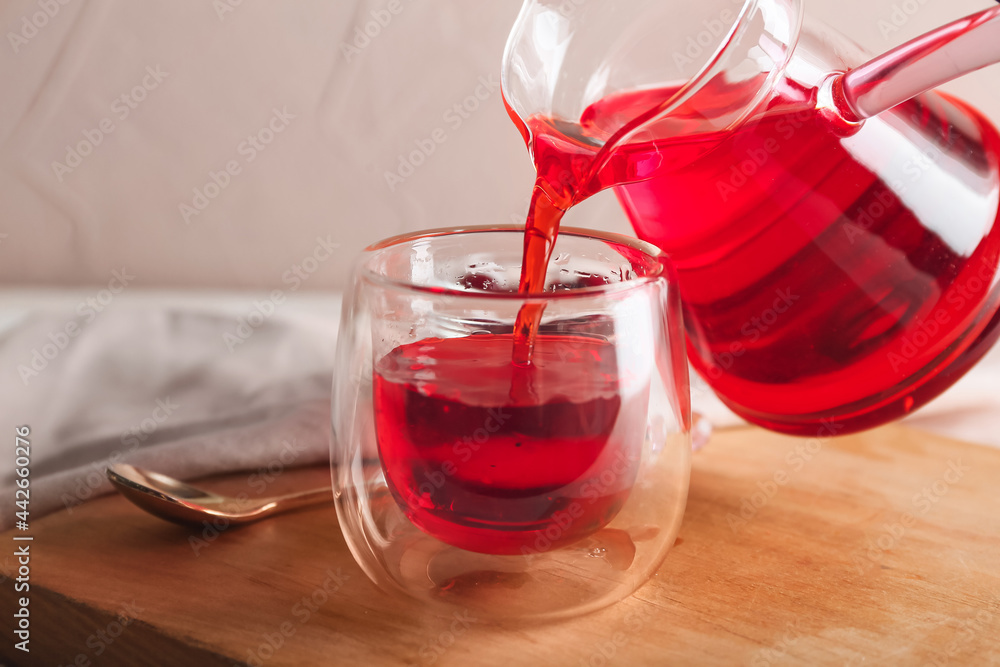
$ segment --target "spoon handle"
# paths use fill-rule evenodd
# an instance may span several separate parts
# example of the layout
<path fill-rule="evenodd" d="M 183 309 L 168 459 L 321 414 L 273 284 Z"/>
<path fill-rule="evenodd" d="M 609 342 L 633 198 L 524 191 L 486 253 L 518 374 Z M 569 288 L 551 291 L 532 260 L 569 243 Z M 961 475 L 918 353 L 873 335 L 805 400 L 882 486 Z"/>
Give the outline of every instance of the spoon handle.
<path fill-rule="evenodd" d="M 328 503 L 333 501 L 333 493 L 332 486 L 327 486 L 278 497 L 273 500 L 275 506 L 272 512 L 277 513 L 291 510 L 318 504 Z"/>

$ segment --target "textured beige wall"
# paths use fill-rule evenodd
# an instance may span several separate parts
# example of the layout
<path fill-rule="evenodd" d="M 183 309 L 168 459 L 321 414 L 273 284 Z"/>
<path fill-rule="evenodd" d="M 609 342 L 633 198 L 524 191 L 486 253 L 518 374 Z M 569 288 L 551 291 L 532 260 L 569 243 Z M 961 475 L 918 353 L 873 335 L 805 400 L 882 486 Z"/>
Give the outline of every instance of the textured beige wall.
<path fill-rule="evenodd" d="M 504 113 L 496 84 L 504 41 L 521 1 L 305 0 L 278 3 L 261 0 L 187 0 L 167 2 L 112 0 L 7 0 L 0 4 L 0 92 L 0 284 L 102 285 L 124 268 L 139 286 L 284 287 L 297 280 L 308 290 L 342 286 L 353 254 L 370 241 L 407 230 L 463 223 L 507 222 L 524 214 L 532 173 L 523 145 Z M 841 28 L 870 50 L 883 50 L 938 24 L 990 5 L 984 0 L 806 0 L 807 11 Z M 1000 122 L 1000 72 L 995 66 L 951 86 Z M 626 230 L 613 198 L 602 197 L 573 214 L 572 223 Z M 400 157 L 438 139 L 433 152 L 403 182 L 387 183 L 384 172 L 398 169 Z M 386 24 L 356 51 L 344 48 L 374 15 Z M 84 156 L 67 155 L 66 147 L 84 142 Z M 472 112 L 455 110 L 466 100 Z"/>

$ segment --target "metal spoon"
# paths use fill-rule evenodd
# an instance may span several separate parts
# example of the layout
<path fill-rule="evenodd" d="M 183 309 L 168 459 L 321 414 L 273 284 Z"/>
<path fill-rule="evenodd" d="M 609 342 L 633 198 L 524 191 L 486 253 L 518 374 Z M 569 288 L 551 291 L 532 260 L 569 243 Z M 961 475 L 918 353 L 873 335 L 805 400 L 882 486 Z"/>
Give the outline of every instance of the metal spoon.
<path fill-rule="evenodd" d="M 142 509 L 160 518 L 183 525 L 200 526 L 207 520 L 226 519 L 232 525 L 249 523 L 288 511 L 333 501 L 332 487 L 320 488 L 283 496 L 257 499 L 245 499 L 220 495 L 191 486 L 161 473 L 151 472 L 125 464 L 116 464 L 106 469 L 106 475 L 113 485 L 130 501 Z"/>

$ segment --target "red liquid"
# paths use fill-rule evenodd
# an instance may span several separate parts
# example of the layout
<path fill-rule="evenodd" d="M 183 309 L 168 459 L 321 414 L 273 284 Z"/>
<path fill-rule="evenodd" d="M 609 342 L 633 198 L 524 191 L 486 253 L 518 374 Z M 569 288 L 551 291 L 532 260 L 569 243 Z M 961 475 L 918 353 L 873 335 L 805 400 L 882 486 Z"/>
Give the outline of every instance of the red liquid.
<path fill-rule="evenodd" d="M 612 96 L 588 108 L 577 125 L 532 118 L 526 128 L 511 114 L 531 147 L 539 175 L 527 223 L 523 285 L 536 290 L 565 208 L 613 185 L 638 235 L 666 250 L 678 274 L 692 363 L 731 407 L 747 418 L 775 430 L 814 435 L 831 420 L 839 434 L 891 421 L 934 397 L 958 379 L 1000 336 L 997 296 L 989 294 L 1000 255 L 1000 227 L 997 223 L 1000 135 L 978 112 L 951 98 L 926 94 L 871 120 L 853 137 L 841 139 L 815 109 L 815 90 L 786 85 L 764 113 L 731 132 L 705 131 L 701 112 L 680 108 L 669 120 L 649 128 L 649 140 L 599 152 L 596 148 L 627 119 L 673 92 L 662 90 Z M 519 332 L 530 336 L 531 317 L 525 317 Z M 711 100 L 703 94 L 699 109 L 711 107 Z M 724 106 L 724 89 L 713 99 Z"/>
<path fill-rule="evenodd" d="M 512 336 L 491 334 L 452 339 L 428 339 L 397 348 L 376 364 L 374 384 L 376 427 L 383 470 L 394 497 L 415 525 L 446 543 L 472 551 L 495 554 L 538 553 L 578 541 L 612 521 L 624 503 L 636 476 L 644 433 L 648 390 L 629 390 L 619 377 L 613 346 L 599 338 L 542 334 L 535 337 L 533 362 L 527 369 L 511 363 Z"/>

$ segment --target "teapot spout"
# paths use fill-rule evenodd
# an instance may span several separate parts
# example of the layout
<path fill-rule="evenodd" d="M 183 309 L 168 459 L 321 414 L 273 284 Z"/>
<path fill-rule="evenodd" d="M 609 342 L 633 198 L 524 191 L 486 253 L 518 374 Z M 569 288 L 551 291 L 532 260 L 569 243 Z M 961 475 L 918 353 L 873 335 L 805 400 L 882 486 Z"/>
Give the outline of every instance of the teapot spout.
<path fill-rule="evenodd" d="M 558 0 L 526 0 L 510 35 L 504 55 L 501 83 L 506 109 L 531 151 L 534 147 L 533 126 L 539 122 L 559 124 L 561 133 L 570 134 L 602 151 L 594 163 L 595 174 L 616 147 L 639 141 L 651 133 L 660 136 L 714 132 L 737 126 L 767 102 L 792 56 L 802 21 L 801 0 L 706 0 L 696 3 L 678 3 L 661 0 L 604 0 L 597 2 Z M 609 100 L 616 100 L 616 113 L 602 115 L 598 124 L 587 116 Z"/>

